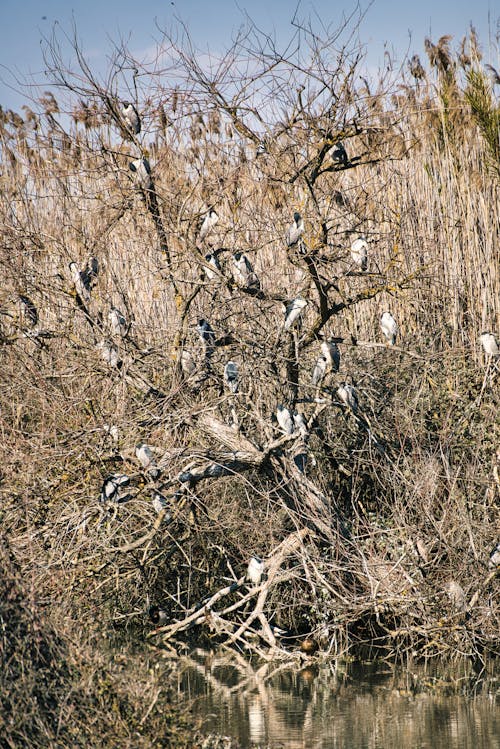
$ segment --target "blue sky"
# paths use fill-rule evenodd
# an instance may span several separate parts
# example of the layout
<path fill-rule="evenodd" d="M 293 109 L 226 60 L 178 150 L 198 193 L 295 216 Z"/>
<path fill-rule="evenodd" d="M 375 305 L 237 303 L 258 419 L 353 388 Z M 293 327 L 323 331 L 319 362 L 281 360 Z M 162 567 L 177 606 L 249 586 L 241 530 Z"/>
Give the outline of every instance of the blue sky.
<path fill-rule="evenodd" d="M 139 56 L 152 47 L 158 35 L 155 25 L 155 18 L 160 26 L 171 27 L 177 17 L 185 21 L 196 44 L 202 49 L 220 53 L 230 45 L 232 35 L 245 21 L 245 10 L 263 31 L 275 31 L 278 40 L 285 40 L 291 33 L 291 21 L 298 3 L 285 0 L 170 0 L 159 2 L 152 0 L 90 0 L 71 2 L 60 0 L 2 0 L 0 4 L 0 105 L 5 109 L 19 109 L 26 99 L 15 80 L 33 73 L 43 79 L 43 64 L 40 42 L 42 36 L 51 34 L 54 25 L 70 32 L 73 17 L 86 55 L 92 66 L 99 70 L 105 67 L 106 54 L 110 49 L 110 40 L 129 39 L 129 48 Z M 471 22 L 477 29 L 486 59 L 498 68 L 498 55 L 495 48 L 500 31 L 498 6 L 491 0 L 423 0 L 405 3 L 400 0 L 374 0 L 361 6 L 366 12 L 359 34 L 360 40 L 366 47 L 369 65 L 374 69 L 383 62 L 384 44 L 401 59 L 406 52 L 423 54 L 423 40 L 428 35 L 434 41 L 444 34 L 452 34 L 456 44 L 468 30 Z M 326 25 L 338 26 L 344 14 L 349 14 L 355 6 L 354 2 L 327 0 L 305 0 L 298 5 L 298 14 L 301 19 L 317 16 Z"/>

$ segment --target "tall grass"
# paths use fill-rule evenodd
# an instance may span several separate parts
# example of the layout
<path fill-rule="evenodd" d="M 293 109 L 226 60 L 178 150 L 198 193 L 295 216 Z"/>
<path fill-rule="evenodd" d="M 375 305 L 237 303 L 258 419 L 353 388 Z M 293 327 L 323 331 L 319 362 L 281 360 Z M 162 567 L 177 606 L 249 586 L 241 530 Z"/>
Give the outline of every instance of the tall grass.
<path fill-rule="evenodd" d="M 68 745 L 66 732 L 84 724 L 79 712 L 87 699 L 93 706 L 93 723 L 109 738 L 115 712 L 124 737 L 132 724 L 149 740 L 157 728 L 162 701 L 146 715 L 143 691 L 126 681 L 133 666 L 152 701 L 157 684 L 136 658 L 119 669 L 109 655 L 102 632 L 117 632 L 110 651 L 144 638 L 148 604 L 159 601 L 174 619 L 245 570 L 250 552 L 267 556 L 287 534 L 307 526 L 316 534 L 288 564 L 289 576 L 269 594 L 267 617 L 301 635 L 312 630 L 331 654 L 360 644 L 447 654 L 466 653 L 483 662 L 488 652 L 498 653 L 498 579 L 488 573 L 488 553 L 498 538 L 498 361 L 487 361 L 478 341 L 482 330 L 500 331 L 498 136 L 498 101 L 480 59 L 464 61 L 446 39 L 427 46 L 430 62 L 414 80 L 380 81 L 377 94 L 355 86 L 356 62 L 344 49 L 341 64 L 334 68 L 326 50 L 298 68 L 291 59 L 265 72 L 265 46 L 255 49 L 255 67 L 238 73 L 235 85 L 223 65 L 209 86 L 187 47 L 182 78 L 152 76 L 138 103 L 144 126 L 137 142 L 119 127 L 114 86 L 100 87 L 84 66 L 82 79 L 54 68 L 60 102 L 45 94 L 36 111 L 2 112 L 0 198 L 3 281 L 0 302 L 2 479 L 2 533 L 12 561 L 4 563 L 6 587 L 18 591 L 0 610 L 9 645 L 29 640 L 22 599 L 29 598 L 29 626 L 42 638 L 27 673 L 52 672 L 37 716 L 17 728 L 7 727 L 9 744 Z M 262 466 L 179 491 L 178 473 L 201 461 L 225 461 L 221 445 L 198 417 L 210 413 L 226 423 L 235 409 L 240 433 L 261 449 L 278 436 L 273 415 L 278 403 L 289 403 L 310 418 L 308 479 L 324 497 L 321 511 L 307 503 L 286 443 Z M 134 446 L 141 438 L 156 447 L 173 522 L 159 526 L 151 501 L 152 487 L 134 457 Z M 319 352 L 319 333 L 341 337 L 341 372 L 330 376 L 317 403 L 309 379 Z M 95 345 L 110 334 L 106 316 L 115 304 L 132 323 L 128 338 L 115 342 L 123 362 L 121 370 L 109 368 Z M 116 470 L 131 475 L 134 500 L 108 509 L 97 502 L 103 478 Z M 293 337 L 284 339 L 282 302 L 300 294 L 308 299 L 296 363 Z M 261 281 L 262 293 L 248 294 L 231 279 L 231 252 L 245 250 Z M 78 297 L 67 265 L 74 260 L 81 269 L 92 255 L 100 262 L 97 283 L 84 305 Z M 128 163 L 140 154 L 150 158 L 159 212 L 134 184 Z M 364 427 L 341 406 L 335 390 L 346 379 L 357 385 Z M 283 237 L 296 209 L 304 216 L 306 254 L 287 249 Z M 349 246 L 357 234 L 369 239 L 369 273 L 353 273 Z M 397 318 L 401 334 L 393 350 L 384 345 L 378 319 L 386 308 Z M 220 342 L 208 366 L 195 323 L 208 318 Z M 230 357 L 240 364 L 240 393 L 234 398 L 223 391 L 222 371 Z M 197 243 L 197 222 L 214 205 L 221 219 L 205 244 Z M 351 159 L 347 169 L 331 163 L 323 146 L 342 138 Z M 222 275 L 202 281 L 205 252 L 222 248 Z M 38 686 L 22 681 L 24 692 L 12 692 L 12 703 L 36 705 Z M 180 349 L 192 352 L 198 372 L 186 380 L 179 367 Z M 78 694 L 74 716 L 62 716 L 64 683 Z M 19 295 L 31 298 L 40 318 L 33 329 Z M 449 594 L 451 581 L 462 588 L 465 607 Z M 265 91 L 274 95 L 256 116 L 255 104 Z M 327 80 L 335 105 L 316 90 Z M 268 154 L 255 157 L 259 137 L 265 137 Z M 318 284 L 321 280 L 330 311 L 325 316 Z M 110 423 L 118 427 L 118 443 L 109 436 Z M 168 251 L 163 248 L 158 221 L 167 235 Z"/>

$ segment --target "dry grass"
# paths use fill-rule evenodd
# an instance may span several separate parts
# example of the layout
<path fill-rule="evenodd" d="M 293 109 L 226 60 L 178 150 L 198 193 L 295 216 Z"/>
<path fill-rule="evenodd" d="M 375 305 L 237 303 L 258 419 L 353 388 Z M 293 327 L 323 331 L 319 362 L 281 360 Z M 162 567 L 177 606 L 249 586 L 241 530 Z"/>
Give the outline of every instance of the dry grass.
<path fill-rule="evenodd" d="M 283 62 L 270 73 L 240 72 L 241 101 L 229 106 L 232 83 L 223 69 L 208 87 L 189 54 L 184 75 L 168 89 L 163 78 L 152 76 L 139 101 L 144 129 L 137 140 L 119 128 L 114 85 L 102 89 L 86 69 L 79 81 L 66 70 L 60 105 L 45 97 L 45 113 L 2 113 L 1 144 L 2 291 L 0 300 L 1 386 L 1 468 L 3 675 L 7 708 L 22 706 L 4 726 L 5 746 L 80 746 L 94 730 L 102 733 L 102 745 L 141 746 L 176 739 L 172 725 L 158 727 L 167 700 L 147 659 L 132 654 L 133 642 L 142 641 L 148 602 L 161 602 L 172 618 L 181 617 L 204 597 L 243 573 L 250 553 L 269 554 L 289 532 L 308 526 L 317 534 L 287 563 L 288 575 L 269 595 L 267 616 L 298 634 L 313 631 L 332 654 L 360 644 L 436 654 L 467 653 L 480 661 L 499 647 L 498 579 L 488 574 L 488 552 L 498 540 L 498 362 L 486 362 L 477 338 L 483 329 L 500 330 L 498 106 L 477 55 L 464 63 L 443 40 L 428 49 L 432 67 L 413 86 L 404 79 L 376 93 L 354 88 L 356 66 L 344 47 L 342 65 L 335 69 L 335 107 L 318 90 L 331 75 L 325 47 L 320 68 Z M 226 422 L 236 410 L 241 432 L 260 450 L 279 435 L 272 417 L 279 402 L 301 409 L 310 420 L 308 479 L 322 496 L 322 511 L 310 505 L 286 445 L 260 466 L 181 490 L 178 473 L 205 460 L 225 461 L 221 444 L 200 425 L 197 416 L 208 412 Z M 156 447 L 172 521 L 159 526 L 151 501 L 152 487 L 133 454 L 140 438 Z M 343 337 L 341 370 L 324 383 L 322 404 L 315 403 L 310 379 L 322 333 Z M 108 311 L 117 305 L 132 324 L 127 338 L 115 342 L 124 366 L 111 369 L 95 346 L 109 336 Z M 104 476 L 121 471 L 131 476 L 133 501 L 107 508 L 97 501 Z M 300 294 L 308 299 L 296 362 L 293 336 L 282 336 L 282 302 Z M 262 282 L 257 296 L 237 288 L 231 278 L 231 252 L 244 249 Z M 99 260 L 99 274 L 88 301 L 77 297 L 67 264 L 74 260 L 82 269 L 91 255 Z M 127 163 L 140 154 L 150 156 L 155 188 L 151 195 L 135 188 Z M 295 209 L 305 218 L 307 254 L 286 249 L 284 236 Z M 355 234 L 369 239 L 369 273 L 353 273 L 349 247 Z M 219 341 L 208 368 L 194 323 L 202 316 L 210 321 Z M 335 390 L 347 378 L 357 385 L 361 421 L 344 410 Z M 395 348 L 383 346 L 378 317 L 390 307 L 402 332 Z M 213 204 L 221 219 L 204 245 L 197 244 L 197 221 Z M 234 398 L 223 390 L 222 372 L 229 358 L 240 364 L 240 393 Z M 221 248 L 222 275 L 202 280 L 205 252 Z M 351 160 L 347 169 L 332 163 L 324 146 L 342 138 Z M 178 365 L 181 348 L 192 353 L 199 371 L 186 381 Z M 32 328 L 19 294 L 32 299 L 40 319 Z M 250 112 L 267 91 L 260 124 Z M 255 158 L 255 147 L 264 133 L 269 154 Z M 461 587 L 465 606 L 450 595 L 450 582 Z M 264 62 L 263 47 L 255 49 L 256 70 Z M 105 428 L 112 424 L 119 429 L 116 443 Z"/>

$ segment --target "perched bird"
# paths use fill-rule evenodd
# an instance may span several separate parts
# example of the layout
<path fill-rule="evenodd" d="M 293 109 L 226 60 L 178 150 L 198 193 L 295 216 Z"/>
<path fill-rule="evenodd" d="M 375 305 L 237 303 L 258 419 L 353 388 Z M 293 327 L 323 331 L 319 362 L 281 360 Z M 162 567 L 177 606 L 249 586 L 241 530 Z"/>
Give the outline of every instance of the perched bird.
<path fill-rule="evenodd" d="M 76 262 L 69 262 L 69 268 L 76 293 L 82 301 L 87 302 L 90 300 L 90 293 L 91 289 L 87 279 L 85 273 L 80 271 Z"/>
<path fill-rule="evenodd" d="M 484 352 L 489 356 L 495 357 L 499 355 L 499 347 L 496 339 L 494 335 L 490 332 L 483 332 L 480 336 L 480 341 L 482 345 Z"/>
<path fill-rule="evenodd" d="M 291 328 L 300 316 L 303 310 L 307 306 L 308 302 L 299 296 L 288 303 L 286 307 L 285 315 L 284 330 L 287 331 Z"/>
<path fill-rule="evenodd" d="M 489 556 L 488 567 L 491 569 L 495 569 L 500 566 L 500 542 L 498 542 L 493 548 Z"/>
<path fill-rule="evenodd" d="M 304 439 L 308 436 L 308 428 L 303 414 L 294 410 L 293 417 L 293 421 L 294 431 L 298 431 Z"/>
<path fill-rule="evenodd" d="M 219 217 L 216 211 L 212 207 L 205 215 L 201 223 L 198 236 L 198 241 L 202 242 L 219 221 Z"/>
<path fill-rule="evenodd" d="M 322 353 L 318 358 L 318 359 L 313 370 L 312 377 L 312 383 L 314 387 L 320 387 L 328 369 L 328 362 L 325 356 Z"/>
<path fill-rule="evenodd" d="M 303 234 L 305 229 L 303 220 L 299 212 L 294 212 L 293 217 L 293 222 L 289 227 L 287 231 L 286 238 L 286 243 L 288 247 L 292 247 L 294 245 L 299 241 Z"/>
<path fill-rule="evenodd" d="M 257 158 L 268 153 L 268 151 L 266 143 L 264 140 L 261 140 L 258 145 L 256 149 L 256 156 Z"/>
<path fill-rule="evenodd" d="M 214 346 L 215 342 L 215 334 L 209 322 L 203 318 L 198 320 L 197 326 L 197 330 L 200 337 L 205 346 L 207 355 L 210 355 L 213 351 Z"/>
<path fill-rule="evenodd" d="M 351 409 L 354 414 L 356 414 L 358 409 L 358 399 L 357 394 L 353 386 L 347 383 L 345 383 L 337 388 L 337 393 L 342 402 Z"/>
<path fill-rule="evenodd" d="M 381 315 L 380 321 L 380 325 L 383 333 L 390 345 L 395 345 L 396 339 L 398 332 L 398 326 L 395 319 L 390 312 L 386 311 Z"/>
<path fill-rule="evenodd" d="M 112 336 L 126 338 L 129 328 L 126 319 L 119 309 L 115 307 L 111 307 L 111 309 L 108 315 L 112 333 Z"/>
<path fill-rule="evenodd" d="M 212 280 L 216 277 L 217 273 L 221 273 L 221 267 L 217 255 L 214 253 L 209 253 L 205 255 L 205 260 L 207 264 L 203 268 L 203 272 L 207 279 Z"/>
<path fill-rule="evenodd" d="M 19 295 L 19 299 L 22 305 L 22 311 L 24 319 L 28 322 L 30 327 L 34 328 L 37 324 L 39 318 L 37 309 L 35 305 L 30 298 L 24 295 Z"/>
<path fill-rule="evenodd" d="M 242 288 L 260 290 L 260 282 L 250 262 L 245 254 L 241 252 L 234 253 L 232 258 L 233 262 L 233 274 L 236 284 Z"/>
<path fill-rule="evenodd" d="M 127 487 L 130 483 L 130 479 L 127 475 L 115 473 L 108 476 L 104 479 L 101 489 L 99 501 L 103 503 L 107 502 L 122 503 L 131 498 L 130 494 L 124 492 L 124 487 Z"/>
<path fill-rule="evenodd" d="M 119 430 L 117 425 L 113 424 L 108 424 L 103 424 L 103 429 L 106 434 L 109 435 L 114 443 L 119 443 Z"/>
<path fill-rule="evenodd" d="M 236 363 L 231 360 L 226 363 L 224 370 L 224 381 L 226 385 L 233 394 L 237 393 L 238 387 L 238 368 Z"/>
<path fill-rule="evenodd" d="M 349 162 L 346 150 L 342 142 L 338 141 L 335 145 L 332 152 L 332 160 L 335 162 L 340 163 L 344 166 L 347 166 Z"/>
<path fill-rule="evenodd" d="M 285 433 L 289 435 L 293 434 L 294 430 L 294 424 L 292 416 L 288 408 L 278 404 L 276 415 L 278 423 L 281 428 Z"/>
<path fill-rule="evenodd" d="M 151 605 L 148 611 L 148 615 L 151 622 L 157 626 L 163 626 L 168 620 L 168 615 L 166 611 L 162 609 L 157 605 Z"/>
<path fill-rule="evenodd" d="M 138 442 L 135 448 L 135 454 L 141 465 L 149 476 L 154 480 L 158 479 L 161 472 L 156 463 L 152 449 L 150 446 L 143 442 Z"/>
<path fill-rule="evenodd" d="M 100 350 L 102 359 L 112 368 L 121 369 L 123 363 L 119 356 L 117 349 L 113 345 L 111 341 L 107 340 L 102 340 L 95 346 Z"/>
<path fill-rule="evenodd" d="M 340 351 L 336 343 L 333 339 L 328 339 L 321 342 L 321 351 L 323 355 L 327 362 L 328 367 L 332 369 L 334 372 L 338 372 L 340 367 Z"/>
<path fill-rule="evenodd" d="M 252 556 L 248 564 L 246 578 L 254 585 L 259 585 L 262 579 L 263 574 L 264 570 L 264 565 L 263 561 L 260 557 L 256 556 Z"/>
<path fill-rule="evenodd" d="M 153 187 L 153 183 L 151 175 L 151 168 L 149 162 L 145 157 L 141 159 L 137 159 L 129 163 L 129 168 L 133 173 L 137 183 L 143 190 L 151 190 Z"/>
<path fill-rule="evenodd" d="M 180 360 L 181 368 L 184 374 L 189 377 L 196 371 L 197 367 L 196 362 L 191 352 L 185 349 L 181 353 Z"/>
<path fill-rule="evenodd" d="M 368 244 L 365 238 L 359 237 L 352 242 L 350 250 L 351 252 L 351 257 L 353 261 L 362 271 L 366 271 L 368 266 Z"/>
<path fill-rule="evenodd" d="M 121 107 L 121 113 L 124 120 L 127 126 L 127 129 L 131 130 L 136 135 L 140 133 L 141 129 L 141 123 L 139 115 L 134 105 L 127 101 L 123 101 Z"/>
<path fill-rule="evenodd" d="M 168 500 L 159 492 L 155 491 L 152 496 L 152 505 L 156 512 L 159 513 L 164 510 L 168 508 Z"/>

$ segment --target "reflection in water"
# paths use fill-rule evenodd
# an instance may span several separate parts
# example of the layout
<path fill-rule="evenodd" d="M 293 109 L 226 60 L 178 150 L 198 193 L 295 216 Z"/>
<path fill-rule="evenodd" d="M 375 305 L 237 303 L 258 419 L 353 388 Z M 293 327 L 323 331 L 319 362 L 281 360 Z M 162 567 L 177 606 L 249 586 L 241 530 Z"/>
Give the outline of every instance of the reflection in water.
<path fill-rule="evenodd" d="M 196 650 L 188 656 L 182 656 L 176 661 L 179 698 L 193 702 L 193 713 L 202 720 L 204 733 L 214 733 L 234 737 L 242 748 L 323 749 L 400 749 L 404 747 L 460 749 L 500 749 L 500 679 L 486 675 L 478 677 L 467 662 L 438 667 L 411 666 L 405 669 L 389 665 L 336 662 L 318 664 L 312 660 L 307 666 L 303 660 L 292 667 L 289 662 L 259 663 L 249 661 L 235 653 L 211 654 Z"/>

